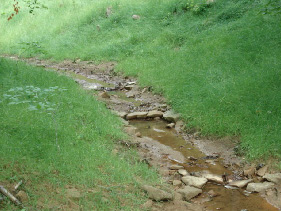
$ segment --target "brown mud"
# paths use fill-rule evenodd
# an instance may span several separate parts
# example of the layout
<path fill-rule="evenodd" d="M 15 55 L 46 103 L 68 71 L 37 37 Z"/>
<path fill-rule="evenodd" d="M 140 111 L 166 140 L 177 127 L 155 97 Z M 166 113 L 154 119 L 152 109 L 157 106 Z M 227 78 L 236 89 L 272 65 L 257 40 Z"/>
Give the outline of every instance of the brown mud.
<path fill-rule="evenodd" d="M 260 210 L 273 211 L 280 210 L 268 203 L 266 199 L 277 206 L 280 195 L 274 201 L 266 191 L 262 195 L 255 193 L 249 193 L 245 189 L 232 187 L 227 185 L 228 181 L 232 181 L 246 179 L 243 173 L 243 168 L 244 163 L 243 159 L 235 155 L 234 150 L 236 144 L 231 139 L 227 140 L 212 140 L 200 138 L 196 134 L 188 134 L 184 129 L 184 123 L 181 121 L 176 122 L 175 128 L 167 128 L 168 123 L 161 118 L 145 118 L 147 119 L 128 120 L 130 121 L 123 120 L 125 124 L 125 130 L 131 137 L 132 144 L 138 145 L 138 150 L 144 161 L 150 165 L 155 166 L 166 181 L 171 184 L 175 180 L 181 180 L 181 177 L 176 170 L 171 170 L 169 167 L 174 164 L 182 166 L 192 175 L 199 175 L 203 172 L 210 173 L 222 176 L 225 180 L 223 184 L 208 182 L 203 188 L 203 193 L 198 197 L 191 199 L 192 204 L 186 203 L 182 203 L 182 200 L 176 198 L 173 202 L 157 203 L 152 203 L 149 208 L 153 210 L 232 210 L 256 211 Z M 55 70 L 71 77 L 84 88 L 88 90 L 95 90 L 97 98 L 105 102 L 108 108 L 112 110 L 118 115 L 123 117 L 129 113 L 144 111 L 146 112 L 154 110 L 165 112 L 171 109 L 163 97 L 150 92 L 150 87 L 140 88 L 137 84 L 136 79 L 125 77 L 114 72 L 114 67 L 115 63 L 107 63 L 96 65 L 91 62 L 79 62 L 66 61 L 58 63 L 31 58 L 23 60 L 32 65 L 45 67 L 49 70 Z M 184 185 L 170 187 L 174 192 Z M 216 193 L 216 196 L 210 196 L 210 190 Z M 104 92 L 108 93 L 106 98 L 100 94 Z M 12 59 L 19 60 L 17 57 L 9 57 Z"/>

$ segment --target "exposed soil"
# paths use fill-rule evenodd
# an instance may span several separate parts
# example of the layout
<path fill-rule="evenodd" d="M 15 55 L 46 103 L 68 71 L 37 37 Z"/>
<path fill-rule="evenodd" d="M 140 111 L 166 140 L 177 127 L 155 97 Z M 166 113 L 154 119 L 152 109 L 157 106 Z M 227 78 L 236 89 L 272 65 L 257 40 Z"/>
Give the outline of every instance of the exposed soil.
<path fill-rule="evenodd" d="M 171 184 L 175 180 L 181 180 L 181 176 L 177 170 L 170 170 L 171 165 L 176 164 L 183 167 L 192 175 L 199 176 L 202 172 L 206 172 L 218 175 L 224 178 L 224 183 L 208 182 L 203 188 L 203 193 L 198 197 L 193 198 L 190 203 L 183 200 L 180 195 L 176 193 L 174 201 L 159 203 L 148 201 L 145 207 L 154 210 L 251 210 L 279 210 L 270 204 L 258 194 L 248 192 L 242 188 L 236 188 L 228 186 L 228 182 L 238 180 L 247 179 L 243 173 L 244 163 L 243 159 L 235 155 L 235 151 L 236 143 L 231 139 L 210 139 L 198 137 L 196 133 L 192 134 L 185 132 L 183 121 L 177 121 L 174 128 L 167 128 L 168 123 L 161 118 L 146 118 L 142 119 L 138 118 L 127 121 L 123 119 L 125 126 L 124 130 L 131 136 L 131 141 L 126 145 L 131 146 L 136 146 L 144 161 L 149 165 L 158 167 L 160 173 L 167 182 Z M 55 70 L 72 77 L 87 90 L 95 90 L 97 98 L 105 102 L 108 108 L 112 110 L 118 115 L 126 119 L 125 115 L 135 112 L 148 112 L 154 110 L 165 112 L 171 109 L 166 103 L 165 98 L 151 92 L 149 87 L 140 88 L 137 84 L 137 79 L 125 77 L 114 72 L 114 67 L 115 63 L 105 63 L 96 65 L 92 62 L 82 61 L 66 61 L 58 63 L 30 58 L 32 59 L 23 59 L 30 64 L 47 68 L 49 70 Z M 281 196 L 281 188 L 277 186 L 261 194 L 276 206 L 280 206 Z M 174 192 L 185 185 L 181 184 L 177 186 L 171 186 L 171 190 Z M 210 196 L 209 191 L 216 192 L 216 196 Z M 253 175 L 255 181 L 261 180 L 261 178 Z M 9 57 L 13 59 L 18 60 L 18 57 Z"/>

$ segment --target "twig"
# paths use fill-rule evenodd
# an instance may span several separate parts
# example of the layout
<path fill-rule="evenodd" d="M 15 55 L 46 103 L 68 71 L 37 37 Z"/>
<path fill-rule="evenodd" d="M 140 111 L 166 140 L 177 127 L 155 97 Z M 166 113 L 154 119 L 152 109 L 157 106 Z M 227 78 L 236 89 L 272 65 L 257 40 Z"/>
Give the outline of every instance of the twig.
<path fill-rule="evenodd" d="M 6 189 L 2 186 L 0 184 L 0 192 L 7 197 L 16 205 L 22 208 L 23 206 L 21 202 L 15 197 Z"/>
<path fill-rule="evenodd" d="M 14 188 L 15 192 L 23 183 L 23 180 L 21 180 Z"/>

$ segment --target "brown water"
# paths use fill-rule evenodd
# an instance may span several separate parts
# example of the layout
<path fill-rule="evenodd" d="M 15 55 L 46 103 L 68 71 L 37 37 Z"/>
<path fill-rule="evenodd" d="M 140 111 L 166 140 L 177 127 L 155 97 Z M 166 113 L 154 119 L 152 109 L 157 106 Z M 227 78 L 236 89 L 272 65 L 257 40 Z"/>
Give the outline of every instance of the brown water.
<path fill-rule="evenodd" d="M 130 122 L 130 124 L 137 128 L 137 129 L 142 135 L 150 138 L 154 141 L 170 147 L 172 149 L 182 154 L 185 158 L 185 163 L 178 163 L 184 167 L 189 172 L 202 172 L 203 170 L 207 170 L 211 173 L 221 175 L 226 174 L 230 175 L 233 173 L 231 171 L 225 168 L 220 159 L 216 159 L 216 162 L 212 162 L 212 164 L 206 163 L 206 155 L 201 152 L 194 146 L 186 142 L 182 137 L 178 135 L 174 129 L 167 129 L 166 126 L 167 123 L 163 121 L 155 121 L 135 120 Z M 244 189 L 229 189 L 221 185 L 211 183 L 207 183 L 203 190 L 203 194 L 194 201 L 202 201 L 208 198 L 207 191 L 213 190 L 220 195 L 215 197 L 210 201 L 205 202 L 204 204 L 208 210 L 241 211 L 239 210 L 258 211 L 277 211 L 279 210 L 268 203 L 268 202 L 257 194 L 251 194 L 247 193 Z M 175 160 L 171 160 L 171 163 L 175 163 Z M 190 157 L 193 157 L 191 162 Z M 195 161 L 193 160 L 198 159 Z"/>

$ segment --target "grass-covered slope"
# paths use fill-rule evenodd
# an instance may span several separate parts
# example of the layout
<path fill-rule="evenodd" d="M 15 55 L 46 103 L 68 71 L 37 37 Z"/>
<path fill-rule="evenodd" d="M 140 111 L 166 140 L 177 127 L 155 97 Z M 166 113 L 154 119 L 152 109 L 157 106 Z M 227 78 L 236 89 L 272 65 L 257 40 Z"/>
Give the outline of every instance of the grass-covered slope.
<path fill-rule="evenodd" d="M 263 158 L 272 156 L 280 159 L 281 152 L 280 123 L 281 114 L 280 105 L 281 36 L 280 15 L 274 13 L 268 14 L 262 14 L 266 1 L 233 0 L 235 1 L 218 0 L 206 5 L 203 0 L 131 1 L 126 0 L 96 1 L 52 1 L 44 2 L 49 9 L 37 9 L 32 16 L 23 7 L 20 14 L 10 21 L 4 21 L 8 13 L 1 16 L 0 52 L 5 53 L 12 53 L 28 56 L 39 55 L 46 58 L 62 59 L 67 58 L 76 58 L 98 60 L 117 60 L 119 64 L 119 69 L 130 75 L 138 75 L 142 85 L 152 85 L 158 91 L 163 93 L 178 112 L 182 113 L 189 126 L 199 128 L 204 135 L 228 136 L 238 136 L 241 140 L 241 148 L 249 158 Z M 105 11 L 111 5 L 113 13 L 106 19 Z M 141 15 L 140 20 L 134 20 L 130 17 L 134 14 Z M 9 1 L 5 1 L 3 10 L 7 12 Z"/>
<path fill-rule="evenodd" d="M 137 208 L 145 199 L 138 186 L 143 182 L 148 183 L 155 183 L 158 179 L 156 173 L 140 162 L 134 152 L 129 151 L 126 156 L 119 150 L 118 154 L 111 153 L 115 148 L 114 140 L 125 138 L 119 120 L 106 109 L 105 105 L 96 101 L 93 96 L 85 92 L 71 79 L 53 72 L 48 72 L 41 68 L 30 67 L 23 64 L 5 60 L 0 58 L 0 173 L 0 183 L 7 187 L 18 182 L 23 179 L 25 184 L 20 188 L 27 192 L 30 198 L 29 204 L 24 203 L 27 207 L 47 209 L 55 209 L 64 205 L 65 210 L 70 210 L 72 206 L 66 193 L 67 189 L 75 187 L 81 194 L 81 199 L 74 202 L 87 210 L 128 209 Z M 13 209 L 13 205 L 1 203 L 0 209 L 6 210 Z M 105 197 L 107 201 L 101 199 Z"/>

